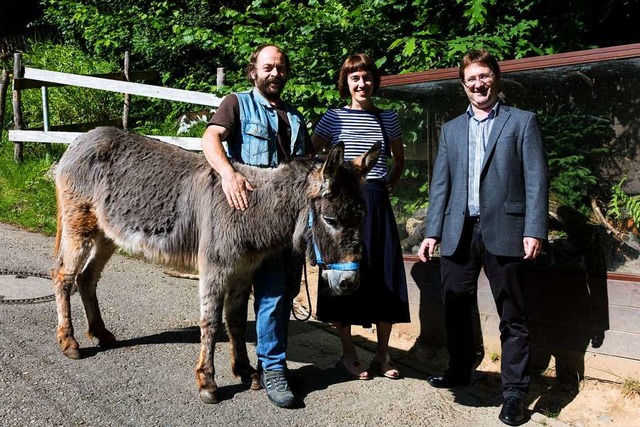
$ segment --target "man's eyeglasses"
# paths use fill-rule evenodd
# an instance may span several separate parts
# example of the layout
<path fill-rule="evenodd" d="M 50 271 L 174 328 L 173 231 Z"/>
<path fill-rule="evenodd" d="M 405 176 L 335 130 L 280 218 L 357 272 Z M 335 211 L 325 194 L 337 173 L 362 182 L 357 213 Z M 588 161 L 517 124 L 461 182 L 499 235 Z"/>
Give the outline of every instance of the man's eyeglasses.
<path fill-rule="evenodd" d="M 494 76 L 493 72 L 488 74 L 481 74 L 477 76 L 472 76 L 465 79 L 463 81 L 466 86 L 471 86 L 475 85 L 477 81 L 480 81 L 485 84 L 490 83 L 493 81 Z"/>

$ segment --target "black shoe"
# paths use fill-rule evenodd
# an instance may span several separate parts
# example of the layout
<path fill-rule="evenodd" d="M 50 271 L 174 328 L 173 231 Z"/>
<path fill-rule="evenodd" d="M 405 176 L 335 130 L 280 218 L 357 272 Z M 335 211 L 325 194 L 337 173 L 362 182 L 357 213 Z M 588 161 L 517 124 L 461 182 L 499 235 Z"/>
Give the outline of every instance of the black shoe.
<path fill-rule="evenodd" d="M 451 388 L 463 386 L 468 386 L 470 383 L 470 378 L 462 376 L 455 375 L 448 373 L 441 375 L 429 376 L 426 381 L 432 386 L 438 388 Z"/>
<path fill-rule="evenodd" d="M 260 382 L 263 388 L 266 390 L 267 396 L 271 402 L 280 407 L 289 408 L 294 404 L 294 396 L 290 389 L 285 373 L 285 371 L 279 370 L 273 370 L 269 371 L 263 370 L 260 376 Z"/>
<path fill-rule="evenodd" d="M 523 400 L 519 398 L 515 397 L 506 397 L 503 404 L 501 411 L 499 415 L 499 420 L 508 425 L 513 426 L 517 426 L 525 422 L 525 417 Z"/>

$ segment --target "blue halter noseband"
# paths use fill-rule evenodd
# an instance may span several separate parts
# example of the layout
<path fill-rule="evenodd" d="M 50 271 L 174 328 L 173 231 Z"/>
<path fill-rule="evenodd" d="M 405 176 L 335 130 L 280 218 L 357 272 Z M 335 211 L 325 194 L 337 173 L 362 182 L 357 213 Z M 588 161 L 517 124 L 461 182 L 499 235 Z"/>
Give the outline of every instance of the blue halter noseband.
<path fill-rule="evenodd" d="M 311 230 L 311 235 L 312 243 L 316 259 L 317 264 L 327 270 L 353 271 L 359 269 L 359 262 L 346 262 L 334 263 L 326 264 L 323 260 L 318 246 L 314 238 L 312 225 L 313 225 L 314 218 L 313 209 L 309 209 L 308 226 Z"/>

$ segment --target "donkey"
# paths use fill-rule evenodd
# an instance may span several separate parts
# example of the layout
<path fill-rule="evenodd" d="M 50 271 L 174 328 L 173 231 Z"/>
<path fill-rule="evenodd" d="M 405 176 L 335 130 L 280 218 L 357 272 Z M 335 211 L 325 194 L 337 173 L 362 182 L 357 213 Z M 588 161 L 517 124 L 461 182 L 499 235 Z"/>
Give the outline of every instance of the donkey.
<path fill-rule="evenodd" d="M 75 285 L 81 296 L 88 325 L 87 336 L 98 339 L 101 347 L 109 348 L 117 345 L 115 337 L 106 327 L 100 313 L 96 289 L 102 270 L 118 246 L 132 253 L 142 253 L 147 259 L 177 267 L 198 267 L 199 279 L 201 347 L 195 371 L 200 398 L 206 403 L 217 403 L 214 362 L 215 341 L 222 327 L 221 321 L 223 307 L 232 353 L 232 373 L 252 389 L 260 389 L 259 376 L 248 360 L 245 337 L 247 322 L 246 316 L 253 274 L 263 259 L 273 251 L 290 248 L 307 255 L 311 264 L 321 263 L 332 293 L 339 295 L 353 292 L 358 284 L 358 263 L 361 257 L 360 228 L 364 212 L 360 183 L 378 159 L 381 148 L 377 143 L 366 153 L 352 161 L 344 161 L 344 147 L 338 143 L 323 160 L 319 158 L 296 159 L 272 169 L 233 164 L 235 168 L 249 179 L 256 189 L 249 194 L 250 207 L 244 211 L 229 208 L 218 176 L 202 156 L 150 138 L 103 126 L 84 134 L 71 143 L 59 162 L 55 178 L 58 215 L 57 233 L 54 254 L 57 260 L 52 271 L 58 314 L 57 339 L 64 355 L 72 359 L 80 358 L 79 345 L 75 338 L 71 320 L 70 291 Z"/>

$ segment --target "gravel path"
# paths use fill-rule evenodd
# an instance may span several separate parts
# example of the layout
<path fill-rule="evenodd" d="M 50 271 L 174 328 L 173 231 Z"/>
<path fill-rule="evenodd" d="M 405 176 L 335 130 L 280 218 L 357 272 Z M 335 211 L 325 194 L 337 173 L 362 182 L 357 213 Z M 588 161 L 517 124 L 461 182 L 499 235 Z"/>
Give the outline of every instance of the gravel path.
<path fill-rule="evenodd" d="M 367 382 L 349 380 L 334 365 L 340 351 L 338 338 L 321 323 L 291 321 L 289 352 L 292 386 L 300 402 L 295 410 L 280 409 L 269 403 L 264 392 L 247 390 L 230 373 L 229 342 L 221 342 L 216 349 L 216 378 L 223 401 L 215 406 L 200 403 L 195 385 L 194 368 L 199 349 L 197 281 L 167 276 L 161 267 L 116 254 L 105 270 L 98 292 L 105 321 L 120 342 L 119 348 L 103 351 L 83 335 L 86 326 L 79 295 L 72 295 L 73 320 L 83 356 L 82 360 L 68 360 L 61 353 L 55 339 L 56 310 L 54 302 L 20 305 L 0 303 L 0 426 L 223 426 L 227 425 L 256 426 L 503 426 L 497 419 L 500 397 L 480 399 L 464 390 L 444 391 L 430 388 L 424 379 L 426 374 L 400 365 L 405 378 L 395 381 L 379 377 Z M 0 224 L 0 268 L 50 271 L 53 239 Z M 254 364 L 255 339 L 253 316 L 250 308 L 249 354 Z M 556 421 L 535 414 L 527 425 L 558 425 Z M 7 277 L 0 276 L 0 295 L 8 286 Z M 374 354 L 361 348 L 361 358 L 367 362 Z"/>

